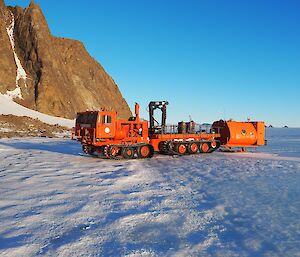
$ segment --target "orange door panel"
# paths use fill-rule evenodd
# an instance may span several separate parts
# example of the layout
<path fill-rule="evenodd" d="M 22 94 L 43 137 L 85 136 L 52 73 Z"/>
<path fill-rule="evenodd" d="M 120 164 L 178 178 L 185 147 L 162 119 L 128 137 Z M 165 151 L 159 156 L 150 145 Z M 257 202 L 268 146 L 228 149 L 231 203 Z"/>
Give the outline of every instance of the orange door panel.
<path fill-rule="evenodd" d="M 114 112 L 99 112 L 98 116 L 97 125 L 97 133 L 96 137 L 99 138 L 111 138 L 115 137 L 116 129 L 116 113 Z"/>

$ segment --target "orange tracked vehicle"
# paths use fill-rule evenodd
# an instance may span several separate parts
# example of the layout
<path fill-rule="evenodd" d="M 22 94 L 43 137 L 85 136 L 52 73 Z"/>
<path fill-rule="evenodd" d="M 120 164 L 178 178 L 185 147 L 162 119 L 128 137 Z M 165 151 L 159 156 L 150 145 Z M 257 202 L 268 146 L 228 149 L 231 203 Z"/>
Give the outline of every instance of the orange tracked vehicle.
<path fill-rule="evenodd" d="M 180 155 L 202 153 L 210 153 L 216 150 L 220 146 L 219 135 L 216 128 L 212 134 L 209 129 L 196 124 L 192 121 L 188 122 L 179 122 L 178 125 L 166 125 L 166 108 L 169 102 L 163 101 L 154 101 L 149 103 L 149 126 L 147 121 L 141 120 L 139 116 L 139 105 L 135 104 L 135 117 L 132 117 L 127 120 L 118 119 L 117 112 L 104 110 L 98 111 L 91 111 L 81 112 L 77 114 L 76 122 L 73 134 L 73 138 L 81 142 L 83 151 L 88 154 L 93 154 L 97 152 L 100 156 L 104 156 L 111 159 L 121 158 L 122 157 L 127 159 L 136 158 L 151 158 L 156 151 L 165 154 L 176 154 Z M 158 122 L 154 117 L 154 110 L 161 110 L 161 122 Z"/>
<path fill-rule="evenodd" d="M 78 113 L 77 116 L 74 130 L 74 136 L 82 145 L 83 151 L 88 154 L 93 154 L 96 152 L 102 154 L 108 158 L 116 158 L 121 155 L 125 158 L 132 158 L 136 156 L 143 158 L 147 158 L 152 157 L 154 151 L 152 146 L 149 142 L 148 131 L 148 121 L 142 121 L 139 116 L 139 105 L 136 103 L 135 110 L 136 116 L 132 117 L 128 120 L 122 120 L 117 118 L 117 112 L 104 110 L 98 111 L 89 111 Z"/>
<path fill-rule="evenodd" d="M 234 148 L 257 147 L 265 144 L 264 133 L 264 122 L 238 122 L 230 120 L 226 121 L 221 120 L 214 122 L 211 127 L 199 125 L 192 121 L 188 122 L 180 122 L 176 125 L 167 125 L 166 122 L 168 101 L 153 101 L 149 103 L 149 122 L 141 119 L 139 115 L 139 106 L 136 102 L 135 109 L 135 116 L 126 120 L 118 119 L 117 112 L 105 110 L 81 112 L 77 114 L 76 122 L 72 137 L 82 143 L 83 151 L 88 154 L 96 154 L 111 159 L 126 158 L 124 159 L 141 158 L 151 158 L 156 151 L 162 154 L 181 155 L 203 153 L 210 153 L 222 146 L 228 149 Z M 156 110 L 161 110 L 161 121 L 157 121 L 154 114 Z"/>

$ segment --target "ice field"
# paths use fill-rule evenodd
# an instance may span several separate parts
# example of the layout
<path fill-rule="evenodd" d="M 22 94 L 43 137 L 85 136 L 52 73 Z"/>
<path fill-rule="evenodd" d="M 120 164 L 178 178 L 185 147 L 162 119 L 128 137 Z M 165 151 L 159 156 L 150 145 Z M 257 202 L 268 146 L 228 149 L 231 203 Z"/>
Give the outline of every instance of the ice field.
<path fill-rule="evenodd" d="M 156 155 L 153 159 L 120 161 L 99 159 L 81 154 L 81 147 L 79 143 L 65 139 L 30 138 L 0 139 L 0 256 L 300 256 L 300 129 L 267 129 L 268 145 L 248 153 L 217 153 L 178 157 Z"/>

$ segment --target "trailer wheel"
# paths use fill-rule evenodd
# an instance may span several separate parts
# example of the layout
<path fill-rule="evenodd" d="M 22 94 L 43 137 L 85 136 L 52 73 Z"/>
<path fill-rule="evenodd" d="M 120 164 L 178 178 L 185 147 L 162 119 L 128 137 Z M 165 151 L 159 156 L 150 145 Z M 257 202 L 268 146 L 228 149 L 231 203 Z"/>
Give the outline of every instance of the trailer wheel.
<path fill-rule="evenodd" d="M 217 147 L 217 143 L 218 142 L 215 141 L 211 142 L 211 146 L 212 148 L 216 148 Z"/>
<path fill-rule="evenodd" d="M 160 152 L 160 153 L 167 154 L 168 152 L 168 148 L 167 144 L 168 146 L 168 141 L 162 141 L 158 144 L 158 148 Z"/>
<path fill-rule="evenodd" d="M 200 148 L 200 151 L 203 153 L 207 153 L 208 152 L 210 147 L 209 146 L 207 143 L 203 143 Z"/>
<path fill-rule="evenodd" d="M 197 144 L 195 143 L 190 143 L 192 144 L 188 144 L 188 152 L 191 154 L 195 154 L 198 150 L 199 149 Z"/>
<path fill-rule="evenodd" d="M 152 146 L 150 145 L 142 145 L 144 146 L 140 146 L 138 149 L 138 156 L 141 158 L 151 158 L 153 156 L 154 152 L 154 150 Z"/>
<path fill-rule="evenodd" d="M 209 153 L 211 153 L 218 149 L 220 146 L 220 142 L 218 141 L 215 141 L 211 142 L 210 148 L 208 152 Z"/>
<path fill-rule="evenodd" d="M 126 147 L 122 149 L 122 156 L 126 159 L 132 159 L 134 156 L 134 149 L 131 147 Z"/>
<path fill-rule="evenodd" d="M 185 144 L 177 144 L 175 147 L 175 151 L 180 154 L 182 155 L 186 153 L 187 151 L 187 146 L 186 148 Z"/>

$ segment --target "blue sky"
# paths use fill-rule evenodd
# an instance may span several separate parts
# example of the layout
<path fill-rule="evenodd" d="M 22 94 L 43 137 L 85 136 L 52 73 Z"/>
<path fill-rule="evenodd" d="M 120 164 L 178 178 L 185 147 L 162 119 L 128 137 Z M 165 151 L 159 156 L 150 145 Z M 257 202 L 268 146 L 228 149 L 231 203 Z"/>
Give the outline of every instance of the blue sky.
<path fill-rule="evenodd" d="M 168 100 L 170 104 L 168 119 L 170 123 L 189 119 L 189 114 L 196 122 L 211 122 L 220 118 L 240 120 L 245 120 L 249 117 L 255 120 L 261 120 L 276 126 L 300 126 L 300 0 L 218 0 L 188 0 L 184 1 L 168 0 L 121 0 L 91 1 L 67 0 L 61 1 L 35 0 L 43 9 L 53 35 L 81 40 L 94 58 L 99 61 L 116 82 L 131 108 L 136 101 L 140 103 L 143 117 L 148 118 L 146 107 L 150 100 Z M 19 5 L 23 7 L 29 4 L 28 0 L 5 0 L 7 5 Z"/>

